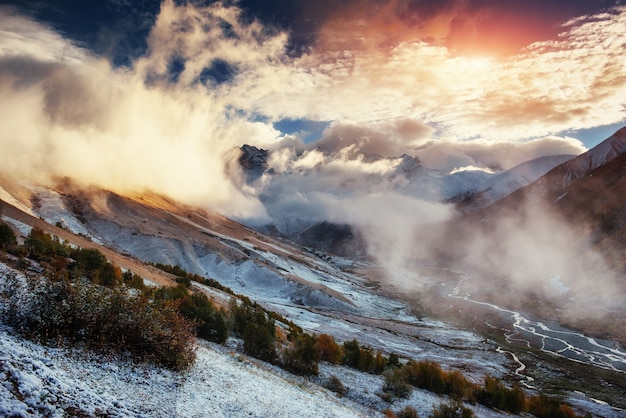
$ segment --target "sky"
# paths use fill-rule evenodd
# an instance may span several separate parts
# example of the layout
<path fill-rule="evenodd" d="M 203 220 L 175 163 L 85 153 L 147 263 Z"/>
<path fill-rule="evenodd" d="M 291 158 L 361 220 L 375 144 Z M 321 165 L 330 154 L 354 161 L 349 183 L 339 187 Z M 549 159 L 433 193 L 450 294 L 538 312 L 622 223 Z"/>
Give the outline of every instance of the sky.
<path fill-rule="evenodd" d="M 0 0 L 0 140 L 2 169 L 30 178 L 70 176 L 117 189 L 155 189 L 192 203 L 209 202 L 210 207 L 242 217 L 264 211 L 254 191 L 233 182 L 232 149 L 246 143 L 300 157 L 319 148 L 326 154 L 347 158 L 364 153 L 392 157 L 408 154 L 445 173 L 469 167 L 498 171 L 543 155 L 578 154 L 602 141 L 626 123 L 626 34 L 626 0 L 528 0 L 523 2 L 494 0 L 323 0 L 159 1 Z"/>

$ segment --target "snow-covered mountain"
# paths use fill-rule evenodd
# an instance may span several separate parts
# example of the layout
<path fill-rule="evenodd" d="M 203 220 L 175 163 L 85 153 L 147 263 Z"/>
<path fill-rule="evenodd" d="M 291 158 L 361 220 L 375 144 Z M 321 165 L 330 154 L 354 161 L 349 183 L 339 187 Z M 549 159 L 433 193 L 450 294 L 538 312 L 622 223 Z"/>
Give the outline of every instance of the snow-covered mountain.
<path fill-rule="evenodd" d="M 572 155 L 557 155 L 542 157 L 520 164 L 508 170 L 487 178 L 475 187 L 475 192 L 469 190 L 451 200 L 459 202 L 459 207 L 464 211 L 474 211 L 488 206 L 519 189 L 528 185 L 535 181 L 557 166 L 575 157 Z"/>
<path fill-rule="evenodd" d="M 336 236 L 321 240 L 326 243 L 344 239 L 335 233 L 343 228 L 328 229 L 328 224 L 337 223 L 349 226 L 351 222 L 338 220 L 335 207 L 340 201 L 346 203 L 356 196 L 394 194 L 421 201 L 455 203 L 463 210 L 475 210 L 488 205 L 535 180 L 554 167 L 574 156 L 560 155 L 540 158 L 499 173 L 476 169 L 461 170 L 445 173 L 426 167 L 418 158 L 404 154 L 398 157 L 386 157 L 347 152 L 329 155 L 316 150 L 303 151 L 299 153 L 276 150 L 271 152 L 244 144 L 239 151 L 238 163 L 249 188 L 254 190 L 264 204 L 271 219 L 269 223 L 260 227 L 261 231 L 280 234 L 295 239 L 303 238 L 303 244 L 312 236 L 319 238 L 322 230 L 333 232 Z M 362 248 L 362 243 L 356 243 L 353 247 Z"/>

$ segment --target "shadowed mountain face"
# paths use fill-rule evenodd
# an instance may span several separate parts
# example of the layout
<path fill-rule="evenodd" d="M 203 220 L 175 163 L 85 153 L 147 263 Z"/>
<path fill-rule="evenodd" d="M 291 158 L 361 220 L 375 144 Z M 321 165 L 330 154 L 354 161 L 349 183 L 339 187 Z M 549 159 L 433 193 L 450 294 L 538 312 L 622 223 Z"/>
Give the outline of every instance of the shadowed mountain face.
<path fill-rule="evenodd" d="M 556 167 L 535 182 L 524 188 L 518 190 L 477 215 L 483 220 L 500 212 L 515 212 L 526 201 L 536 204 L 540 204 L 559 215 L 563 221 L 577 228 L 584 230 L 593 246 L 598 248 L 618 271 L 626 272 L 624 256 L 626 248 L 626 243 L 624 229 L 626 224 L 626 162 L 626 126 L 591 150 Z"/>
<path fill-rule="evenodd" d="M 339 225 L 327 222 L 321 222 L 298 235 L 298 240 L 302 245 L 333 254 L 344 256 L 360 257 L 366 255 L 365 243 L 360 233 L 349 225 Z"/>

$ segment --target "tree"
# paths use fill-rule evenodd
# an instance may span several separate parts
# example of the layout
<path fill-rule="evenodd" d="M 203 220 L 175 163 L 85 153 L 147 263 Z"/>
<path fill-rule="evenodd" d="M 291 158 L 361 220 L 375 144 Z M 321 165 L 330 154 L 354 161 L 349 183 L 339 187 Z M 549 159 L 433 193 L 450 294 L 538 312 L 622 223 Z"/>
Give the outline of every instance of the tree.
<path fill-rule="evenodd" d="M 356 339 L 352 339 L 354 340 L 343 342 L 343 353 L 342 364 L 352 368 L 358 369 L 360 364 L 360 356 L 361 352 L 359 343 Z"/>
<path fill-rule="evenodd" d="M 285 352 L 284 365 L 286 369 L 296 374 L 305 375 L 318 375 L 318 365 L 320 357 L 320 353 L 315 347 L 316 339 L 312 336 L 305 333 L 298 334 L 292 347 Z"/>
<path fill-rule="evenodd" d="M 265 361 L 272 363 L 276 361 L 277 355 L 275 345 L 275 339 L 276 333 L 274 320 L 267 315 L 262 309 L 255 304 L 245 300 L 239 305 L 236 300 L 232 299 L 230 306 L 230 310 L 233 326 L 233 331 L 244 339 L 244 353 Z"/>
<path fill-rule="evenodd" d="M 320 360 L 335 364 L 339 363 L 341 359 L 342 353 L 341 348 L 335 341 L 333 337 L 327 334 L 322 334 L 317 337 L 315 345 L 316 350 L 318 350 L 320 356 Z"/>

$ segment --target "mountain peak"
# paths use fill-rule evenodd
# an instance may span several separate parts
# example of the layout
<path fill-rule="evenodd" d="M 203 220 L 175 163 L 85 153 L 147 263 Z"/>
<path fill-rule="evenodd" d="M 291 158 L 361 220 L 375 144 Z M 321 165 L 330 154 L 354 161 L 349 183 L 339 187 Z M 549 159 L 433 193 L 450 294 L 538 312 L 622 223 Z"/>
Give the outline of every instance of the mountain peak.
<path fill-rule="evenodd" d="M 258 179 L 267 170 L 268 164 L 268 156 L 269 152 L 267 150 L 261 149 L 251 145 L 245 144 L 240 149 L 241 153 L 238 159 L 240 165 L 246 174 L 247 182 L 251 183 Z"/>

